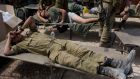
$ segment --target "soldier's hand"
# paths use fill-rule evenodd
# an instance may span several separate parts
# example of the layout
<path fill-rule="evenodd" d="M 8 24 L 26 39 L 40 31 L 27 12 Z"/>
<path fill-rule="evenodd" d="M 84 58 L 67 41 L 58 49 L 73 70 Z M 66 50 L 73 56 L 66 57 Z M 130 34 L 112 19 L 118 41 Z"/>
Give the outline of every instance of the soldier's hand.
<path fill-rule="evenodd" d="M 15 37 L 15 32 L 14 31 L 10 31 L 7 35 L 7 38 L 11 38 L 11 39 Z"/>

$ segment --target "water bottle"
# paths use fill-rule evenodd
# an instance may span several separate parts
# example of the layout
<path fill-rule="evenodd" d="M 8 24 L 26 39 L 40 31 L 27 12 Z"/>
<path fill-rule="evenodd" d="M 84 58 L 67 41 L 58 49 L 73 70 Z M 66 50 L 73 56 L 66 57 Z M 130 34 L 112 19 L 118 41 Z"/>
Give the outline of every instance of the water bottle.
<path fill-rule="evenodd" d="M 50 35 L 52 39 L 55 39 L 55 32 L 53 31 L 51 31 Z"/>

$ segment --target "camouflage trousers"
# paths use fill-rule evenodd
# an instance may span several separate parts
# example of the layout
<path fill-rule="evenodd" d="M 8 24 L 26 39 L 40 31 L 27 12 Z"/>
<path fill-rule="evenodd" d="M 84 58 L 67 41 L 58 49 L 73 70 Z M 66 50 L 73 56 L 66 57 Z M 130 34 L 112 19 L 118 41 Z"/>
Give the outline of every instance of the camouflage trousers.
<path fill-rule="evenodd" d="M 54 50 L 50 52 L 49 57 L 49 58 L 55 62 L 59 63 L 59 64 L 74 68 L 87 72 L 93 74 L 97 74 L 97 67 L 98 67 L 103 64 L 104 60 L 104 56 L 88 49 L 85 49 L 87 48 L 83 46 L 72 42 L 70 41 L 60 40 L 56 40 L 53 46 L 56 48 L 54 49 L 58 49 L 63 45 L 64 45 L 63 49 L 62 49 L 58 51 L 56 50 L 55 52 Z"/>
<path fill-rule="evenodd" d="M 109 42 L 110 41 L 111 33 L 111 29 L 114 23 L 115 16 L 115 12 L 112 12 L 112 8 L 113 9 L 111 4 L 107 3 L 103 3 L 103 8 L 104 8 L 106 12 L 106 17 L 105 15 L 106 18 L 104 22 L 100 22 L 100 26 L 99 35 L 101 38 L 100 37 L 100 42 Z"/>

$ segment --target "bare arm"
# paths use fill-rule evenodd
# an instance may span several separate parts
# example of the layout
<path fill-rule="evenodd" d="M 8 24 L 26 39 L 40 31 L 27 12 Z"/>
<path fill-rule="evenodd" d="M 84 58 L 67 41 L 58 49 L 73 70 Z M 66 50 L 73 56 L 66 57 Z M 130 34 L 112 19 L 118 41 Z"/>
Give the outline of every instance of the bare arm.
<path fill-rule="evenodd" d="M 139 2 L 136 6 L 136 12 L 137 12 L 140 6 L 140 0 Z"/>
<path fill-rule="evenodd" d="M 9 32 L 8 36 L 4 49 L 4 55 L 7 55 L 5 56 L 10 55 L 11 55 L 11 50 L 12 52 L 11 47 L 11 36 Z"/>
<path fill-rule="evenodd" d="M 59 9 L 59 11 L 62 15 L 62 19 L 61 19 L 60 23 L 63 23 L 65 19 L 66 15 L 66 11 L 63 9 Z"/>
<path fill-rule="evenodd" d="M 44 22 L 48 22 L 49 21 L 41 16 L 39 11 L 37 11 L 37 15 L 40 19 L 40 20 Z"/>

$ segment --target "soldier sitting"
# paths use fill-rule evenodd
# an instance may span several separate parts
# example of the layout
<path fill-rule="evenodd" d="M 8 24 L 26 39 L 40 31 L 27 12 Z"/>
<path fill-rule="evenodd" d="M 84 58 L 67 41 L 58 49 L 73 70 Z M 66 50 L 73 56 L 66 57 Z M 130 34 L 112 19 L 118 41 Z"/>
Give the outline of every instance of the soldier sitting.
<path fill-rule="evenodd" d="M 24 27 L 29 26 L 34 28 L 37 24 L 50 22 L 50 21 L 55 23 L 58 22 L 63 23 L 65 18 L 66 12 L 64 9 L 57 8 L 48 6 L 46 7 L 47 6 L 41 7 L 43 6 L 39 7 L 39 8 L 36 14 L 32 16 L 29 17 L 25 22 L 22 27 Z M 61 20 L 59 17 L 61 14 Z"/>
<path fill-rule="evenodd" d="M 67 13 L 64 9 L 58 8 L 54 6 L 53 7 L 47 6 L 49 7 L 44 6 L 46 7 L 41 7 L 34 16 L 30 16 L 25 22 L 22 27 L 30 26 L 31 28 L 35 26 L 41 22 L 46 23 L 48 22 L 53 23 L 60 23 L 60 24 L 67 21 L 68 18 L 66 18 L 67 14 Z M 65 27 L 57 27 L 56 31 L 57 30 L 59 30 L 60 33 L 61 31 L 61 33 L 67 30 L 68 27 L 69 29 L 69 27 L 73 29 L 74 31 L 76 30 L 77 32 L 76 28 L 81 29 L 79 28 L 83 28 L 84 33 L 86 29 L 86 33 L 91 27 L 91 26 L 95 26 L 94 25 L 92 22 L 96 22 L 99 20 L 94 18 L 85 19 L 73 13 L 69 13 L 71 20 L 72 18 L 75 22 L 82 23 L 87 23 L 91 22 L 90 24 L 71 24 Z M 52 28 L 49 29 L 45 30 L 47 31 L 51 31 Z M 81 31 L 80 29 L 79 33 Z M 56 28 L 53 28 L 54 29 Z"/>
<path fill-rule="evenodd" d="M 14 32 L 9 32 L 7 37 L 7 41 L 4 50 L 4 55 L 9 56 L 7 55 L 12 55 L 21 53 L 28 52 L 36 54 L 36 53 L 44 55 L 51 59 L 53 62 L 70 67 L 77 69 L 93 74 L 100 74 L 115 78 L 116 79 L 126 79 L 127 75 L 128 75 L 131 73 L 132 69 L 132 64 L 134 60 L 135 56 L 135 52 L 133 49 L 124 60 L 122 59 L 112 59 L 107 57 L 102 54 L 97 53 L 85 47 L 72 42 L 73 41 L 57 39 L 53 39 L 49 36 L 48 35 L 36 32 L 32 33 L 32 34 L 25 38 L 24 36 L 20 34 L 23 30 L 23 29 L 18 30 L 20 31 Z"/>

